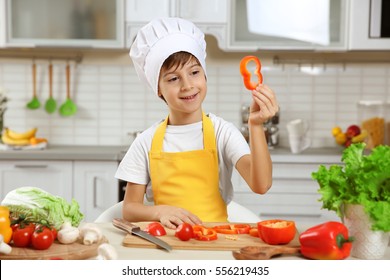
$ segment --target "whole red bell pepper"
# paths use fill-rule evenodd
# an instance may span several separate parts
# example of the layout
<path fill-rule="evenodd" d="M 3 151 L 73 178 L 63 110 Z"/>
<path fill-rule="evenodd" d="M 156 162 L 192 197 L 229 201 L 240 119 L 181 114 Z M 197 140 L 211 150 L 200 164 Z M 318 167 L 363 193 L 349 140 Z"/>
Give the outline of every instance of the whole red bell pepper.
<path fill-rule="evenodd" d="M 348 236 L 348 229 L 340 222 L 331 221 L 321 224 L 320 224 L 308 229 L 299 235 L 299 239 L 301 247 L 300 250 L 302 255 L 310 259 L 325 260 L 338 260 L 347 258 L 350 254 L 353 238 Z"/>
<path fill-rule="evenodd" d="M 244 83 L 245 87 L 249 90 L 253 90 L 256 88 L 257 84 L 261 84 L 263 80 L 263 77 L 260 71 L 261 71 L 261 64 L 259 59 L 255 56 L 246 56 L 241 60 L 240 65 L 240 72 L 243 78 Z M 252 82 L 251 79 L 252 73 L 247 69 L 247 65 L 250 61 L 254 61 L 256 65 L 256 68 L 254 72 L 258 79 L 258 83 Z"/>

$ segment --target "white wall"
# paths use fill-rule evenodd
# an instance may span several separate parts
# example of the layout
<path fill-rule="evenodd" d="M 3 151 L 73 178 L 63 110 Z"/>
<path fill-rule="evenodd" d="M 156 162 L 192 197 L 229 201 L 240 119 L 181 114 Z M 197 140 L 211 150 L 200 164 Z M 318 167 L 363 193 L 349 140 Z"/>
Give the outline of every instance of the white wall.
<path fill-rule="evenodd" d="M 62 117 L 56 112 L 52 115 L 45 113 L 44 104 L 48 97 L 48 61 L 37 61 L 38 68 L 37 85 L 38 96 L 42 104 L 41 108 L 34 110 L 27 109 L 26 104 L 32 97 L 31 63 L 14 60 L 0 61 L 0 86 L 7 89 L 10 101 L 5 116 L 5 125 L 17 131 L 22 131 L 35 126 L 39 127 L 38 137 L 46 137 L 53 144 L 102 145 L 127 145 L 129 141 L 128 132 L 142 130 L 166 115 L 166 105 L 140 84 L 129 59 L 128 64 L 108 63 L 82 63 L 76 67 L 72 65 L 72 83 L 71 94 L 78 107 L 78 113 L 70 117 Z M 287 146 L 285 123 L 294 118 L 303 118 L 311 121 L 310 135 L 313 141 L 313 147 L 336 146 L 330 133 L 331 128 L 337 124 L 344 128 L 351 124 L 358 122 L 357 101 L 363 99 L 376 99 L 390 101 L 390 64 L 354 64 L 327 66 L 320 75 L 305 74 L 299 70 L 297 65 L 279 66 L 263 65 L 264 82 L 274 89 L 279 99 L 281 110 L 281 146 Z M 204 107 L 205 112 L 212 112 L 239 126 L 241 121 L 240 112 L 241 105 L 250 102 L 249 95 L 243 86 L 236 62 L 229 61 L 223 64 L 210 63 L 207 70 L 208 76 L 208 94 Z M 54 97 L 60 106 L 66 95 L 65 82 L 65 62 L 54 62 Z"/>

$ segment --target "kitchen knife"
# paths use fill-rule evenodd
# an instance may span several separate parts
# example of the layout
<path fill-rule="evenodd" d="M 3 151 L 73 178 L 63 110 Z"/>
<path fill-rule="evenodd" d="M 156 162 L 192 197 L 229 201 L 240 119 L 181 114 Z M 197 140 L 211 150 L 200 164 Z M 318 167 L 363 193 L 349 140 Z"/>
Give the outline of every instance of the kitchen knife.
<path fill-rule="evenodd" d="M 151 242 L 164 249 L 168 251 L 172 250 L 172 248 L 169 244 L 162 240 L 140 229 L 140 227 L 120 218 L 113 218 L 112 222 L 114 226 L 131 234 L 136 235 L 146 240 Z"/>

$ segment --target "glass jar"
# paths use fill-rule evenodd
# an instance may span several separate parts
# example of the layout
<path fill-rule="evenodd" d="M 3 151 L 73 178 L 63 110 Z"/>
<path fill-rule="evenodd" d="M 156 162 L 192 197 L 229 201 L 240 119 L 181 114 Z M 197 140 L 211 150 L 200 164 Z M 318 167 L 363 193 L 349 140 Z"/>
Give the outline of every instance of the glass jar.
<path fill-rule="evenodd" d="M 363 101 L 358 101 L 358 117 L 361 124 L 361 129 L 367 131 L 368 135 L 365 141 L 367 145 L 366 148 L 371 149 L 379 145 L 385 144 L 386 135 L 385 126 L 385 104 L 383 101 L 373 100 L 367 100 Z"/>

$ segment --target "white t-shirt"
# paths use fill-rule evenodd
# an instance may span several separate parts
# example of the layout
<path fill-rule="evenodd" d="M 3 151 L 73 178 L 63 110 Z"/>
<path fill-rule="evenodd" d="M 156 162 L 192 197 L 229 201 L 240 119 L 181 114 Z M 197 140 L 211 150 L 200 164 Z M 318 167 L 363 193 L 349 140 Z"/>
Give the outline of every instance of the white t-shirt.
<path fill-rule="evenodd" d="M 250 150 L 248 145 L 241 133 L 233 124 L 222 119 L 210 113 L 209 115 L 214 127 L 215 134 L 218 152 L 219 176 L 219 189 L 224 200 L 227 204 L 233 199 L 233 188 L 231 179 L 233 168 L 238 160 L 244 155 L 249 154 Z M 149 158 L 148 154 L 151 148 L 152 139 L 158 126 L 162 121 L 156 123 L 138 136 L 132 144 L 118 167 L 115 177 L 122 180 L 138 184 L 147 185 L 146 194 L 147 201 L 153 201 L 153 193 L 151 184 Z M 163 147 L 163 152 L 179 152 L 203 149 L 203 139 L 202 122 L 198 122 L 193 124 L 176 126 L 168 124 L 164 138 Z"/>

